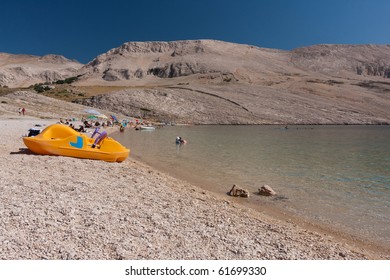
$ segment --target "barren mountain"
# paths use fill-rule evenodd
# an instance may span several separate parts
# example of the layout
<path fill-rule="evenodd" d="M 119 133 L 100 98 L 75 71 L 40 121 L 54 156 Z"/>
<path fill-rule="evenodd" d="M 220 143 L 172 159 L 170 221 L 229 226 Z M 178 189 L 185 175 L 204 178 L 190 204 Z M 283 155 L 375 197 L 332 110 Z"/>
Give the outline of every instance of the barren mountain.
<path fill-rule="evenodd" d="M 36 83 L 52 82 L 57 80 L 61 80 L 75 75 L 76 71 L 80 69 L 83 65 L 75 61 L 67 59 L 63 56 L 55 55 L 36 56 L 30 55 L 17 55 L 4 53 L 0 53 L 0 86 L 17 87 L 23 87 L 32 85 Z"/>
<path fill-rule="evenodd" d="M 390 45 L 320 45 L 296 49 L 292 51 L 284 51 L 210 40 L 198 40 L 196 41 L 153 42 L 132 42 L 126 43 L 99 56 L 85 66 L 83 70 L 86 79 L 92 79 L 96 82 L 127 81 L 126 85 L 136 83 L 146 79 L 149 84 L 152 80 L 157 83 L 162 82 L 160 78 L 173 78 L 197 75 L 197 78 L 227 81 L 243 81 L 251 83 L 260 82 L 275 75 L 295 75 L 305 73 L 320 73 L 332 76 L 348 78 L 352 76 L 373 76 L 390 78 Z"/>
<path fill-rule="evenodd" d="M 289 62 L 290 57 L 289 52 L 255 47 L 211 40 L 198 40 L 196 41 L 154 42 L 132 42 L 126 43 L 99 56 L 85 66 L 83 70 L 87 81 L 92 80 L 92 84 L 105 84 L 113 82 L 117 84 L 160 84 L 172 83 L 172 81 L 164 81 L 165 78 L 189 77 L 192 82 L 200 82 L 206 80 L 215 82 L 244 80 L 248 83 L 258 79 L 259 74 L 286 72 L 292 71 Z"/>
<path fill-rule="evenodd" d="M 210 40 L 193 41 L 126 43 L 99 56 L 84 67 L 81 71 L 85 74 L 78 85 L 129 85 L 133 88 L 78 101 L 88 105 L 111 110 L 117 110 L 124 114 L 153 117 L 160 120 L 181 122 L 210 123 L 260 124 L 265 123 L 318 123 L 322 124 L 339 123 L 390 123 L 390 82 L 389 78 L 390 60 L 390 45 L 320 45 L 288 51 L 276 50 Z"/>
<path fill-rule="evenodd" d="M 84 97 L 74 101 L 86 105 L 121 113 L 125 115 L 151 118 L 162 121 L 208 124 L 262 124 L 267 123 L 314 124 L 377 124 L 390 123 L 390 45 L 320 45 L 296 49 L 292 51 L 276 50 L 212 40 L 196 40 L 192 41 L 157 42 L 129 42 L 100 55 L 82 68 L 80 64 L 74 65 L 73 70 L 80 69 L 76 72 L 68 72 L 62 76 L 70 74 L 83 76 L 72 86 L 71 91 L 83 93 L 86 88 L 107 86 L 113 89 L 105 92 Z M 0 74 L 5 69 L 0 62 Z M 115 86 L 122 86 L 122 90 L 114 90 Z"/>

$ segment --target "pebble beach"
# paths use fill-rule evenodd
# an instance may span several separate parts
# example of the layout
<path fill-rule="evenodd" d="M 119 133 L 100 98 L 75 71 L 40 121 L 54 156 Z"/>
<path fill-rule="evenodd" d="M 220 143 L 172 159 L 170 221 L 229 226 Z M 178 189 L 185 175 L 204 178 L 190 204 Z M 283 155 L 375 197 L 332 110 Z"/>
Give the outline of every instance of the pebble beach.
<path fill-rule="evenodd" d="M 0 115 L 1 141 L 0 146 L 0 259 L 13 260 L 69 259 L 96 260 L 138 259 L 145 260 L 164 259 L 168 260 L 235 259 L 294 260 L 389 259 L 389 254 L 361 246 L 352 239 L 339 238 L 331 234 L 303 227 L 291 221 L 285 221 L 243 206 L 226 196 L 218 195 L 172 177 L 135 160 L 131 156 L 122 163 L 115 163 L 66 157 L 34 155 L 24 145 L 21 136 L 27 133 L 28 129 L 36 124 L 47 125 L 55 123 L 58 119 L 27 115 L 23 117 L 8 113 Z"/>

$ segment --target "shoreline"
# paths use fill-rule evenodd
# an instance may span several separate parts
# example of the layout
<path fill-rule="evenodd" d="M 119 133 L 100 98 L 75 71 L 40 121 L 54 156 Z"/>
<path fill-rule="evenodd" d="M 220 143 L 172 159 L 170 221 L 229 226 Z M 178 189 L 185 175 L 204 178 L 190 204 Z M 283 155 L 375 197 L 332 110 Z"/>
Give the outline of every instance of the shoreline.
<path fill-rule="evenodd" d="M 237 204 L 245 208 L 251 209 L 256 212 L 266 215 L 281 221 L 294 224 L 305 230 L 317 232 L 323 235 L 330 236 L 339 242 L 347 244 L 351 247 L 357 247 L 361 249 L 371 251 L 378 255 L 383 255 L 390 256 L 390 247 L 381 241 L 374 240 L 370 240 L 366 237 L 355 235 L 353 233 L 349 233 L 325 223 L 312 220 L 299 216 L 288 210 L 279 208 L 276 206 L 270 204 L 264 205 L 257 205 L 248 201 L 244 198 L 232 197 L 224 193 L 214 191 L 212 185 L 204 180 L 197 182 L 187 177 L 181 173 L 171 172 L 163 168 L 159 168 L 159 166 L 151 164 L 145 161 L 141 157 L 136 159 L 138 161 L 149 166 L 180 180 L 186 181 L 193 185 L 197 186 L 212 193 L 220 198 L 220 199 L 232 201 Z"/>
<path fill-rule="evenodd" d="M 270 179 L 266 175 L 266 170 L 259 177 L 253 177 L 253 172 L 242 169 L 229 167 L 225 164 L 231 160 L 241 162 L 241 158 L 218 157 L 217 161 L 210 160 L 210 168 L 201 168 L 196 166 L 207 166 L 208 157 L 202 154 L 204 144 L 202 140 L 206 136 L 211 139 L 214 134 L 207 134 L 199 128 L 193 127 L 196 132 L 202 131 L 203 138 L 197 138 L 198 134 L 192 131 L 186 134 L 186 130 L 176 130 L 172 132 L 168 126 L 168 132 L 161 131 L 157 135 L 148 137 L 136 136 L 140 134 L 127 131 L 124 135 L 116 134 L 118 138 L 129 145 L 134 144 L 134 151 L 132 157 L 163 172 L 217 194 L 221 195 L 222 199 L 231 200 L 235 202 L 286 221 L 293 221 L 297 224 L 323 233 L 332 235 L 350 244 L 356 243 L 360 246 L 389 254 L 390 248 L 387 241 L 388 235 L 384 228 L 386 224 L 379 224 L 378 230 L 369 226 L 373 219 L 365 221 L 360 219 L 363 210 L 358 211 L 355 204 L 349 204 L 347 200 L 342 204 L 350 205 L 348 209 L 354 209 L 347 220 L 337 220 L 344 214 L 337 205 L 329 210 L 337 209 L 332 217 L 328 216 L 321 204 L 314 203 L 313 210 L 308 206 L 302 209 L 301 202 L 316 200 L 315 196 L 309 197 L 296 193 L 287 193 L 284 184 L 277 175 Z M 195 145 L 183 150 L 183 154 L 176 149 L 177 155 L 171 146 L 164 148 L 169 142 L 171 136 L 182 135 L 187 139 L 192 139 Z M 250 198 L 236 198 L 226 195 L 233 184 L 237 184 L 245 188 L 252 194 Z M 269 198 L 257 195 L 257 189 L 264 183 L 268 183 L 278 191 L 278 196 Z M 239 127 L 232 126 L 226 131 L 239 134 L 243 132 Z M 293 126 L 289 129 L 293 132 L 297 129 L 316 129 L 312 126 L 298 127 Z M 375 126 L 375 131 L 389 131 L 386 126 Z M 218 127 L 217 130 L 220 135 L 220 130 L 225 132 L 224 127 Z M 371 131 L 369 126 L 364 126 L 365 131 Z M 377 212 L 386 214 L 386 208 L 382 208 L 381 212 Z M 272 126 L 276 129 L 283 128 L 283 126 Z M 147 145 L 143 144 L 144 140 L 151 148 L 146 149 Z M 327 157 L 323 157 L 316 160 L 320 162 Z M 231 148 L 232 143 L 228 142 L 227 147 Z M 284 168 L 280 168 L 281 173 L 285 172 Z M 257 127 L 248 127 L 249 131 Z M 344 131 L 349 127 L 340 127 Z M 307 180 L 303 176 L 302 184 Z M 339 187 L 347 186 L 343 182 Z M 250 161 L 250 166 L 257 166 Z M 192 164 L 186 162 L 196 162 L 196 165 Z M 215 146 L 215 141 L 209 145 Z M 230 171 L 235 175 L 229 176 Z M 224 164 L 216 164 L 220 161 Z M 157 149 L 152 147 L 156 144 Z M 207 147 L 207 151 L 212 150 Z"/>
<path fill-rule="evenodd" d="M 262 213 L 166 174 L 130 157 L 122 163 L 111 163 L 73 158 L 35 155 L 28 151 L 20 138 L 33 123 L 52 123 L 56 120 L 16 117 L 12 119 L 2 116 L 0 122 L 3 139 L 0 151 L 2 174 L 0 178 L 1 201 L 0 206 L 0 241 L 2 248 L 0 259 L 390 259 L 389 254 L 342 239 L 316 229 L 311 229 L 292 220 L 286 221 L 273 217 L 268 213 Z"/>

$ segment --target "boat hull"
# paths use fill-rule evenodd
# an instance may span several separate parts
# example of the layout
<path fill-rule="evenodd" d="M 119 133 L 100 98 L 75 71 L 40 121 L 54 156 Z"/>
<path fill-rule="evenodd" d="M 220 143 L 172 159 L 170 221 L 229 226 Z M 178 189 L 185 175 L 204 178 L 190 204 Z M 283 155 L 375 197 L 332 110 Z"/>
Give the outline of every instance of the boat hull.
<path fill-rule="evenodd" d="M 140 126 L 140 130 L 154 131 L 155 129 L 155 127 L 149 126 Z"/>

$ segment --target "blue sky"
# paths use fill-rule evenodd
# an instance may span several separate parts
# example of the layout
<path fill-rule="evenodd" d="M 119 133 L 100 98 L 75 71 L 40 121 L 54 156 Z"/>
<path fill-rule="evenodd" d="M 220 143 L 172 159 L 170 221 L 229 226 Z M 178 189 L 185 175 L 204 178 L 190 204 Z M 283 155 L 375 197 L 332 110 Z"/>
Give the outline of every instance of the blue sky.
<path fill-rule="evenodd" d="M 98 55 L 129 41 L 166 41 L 196 39 L 214 39 L 263 47 L 289 50 L 299 47 L 323 43 L 336 44 L 390 44 L 390 0 L 331 0 L 327 1 L 305 0 L 243 0 L 239 1 L 225 0 L 151 0 L 147 1 L 115 0 L 0 0 L 0 52 L 31 54 L 36 55 L 57 54 L 86 63 Z"/>

